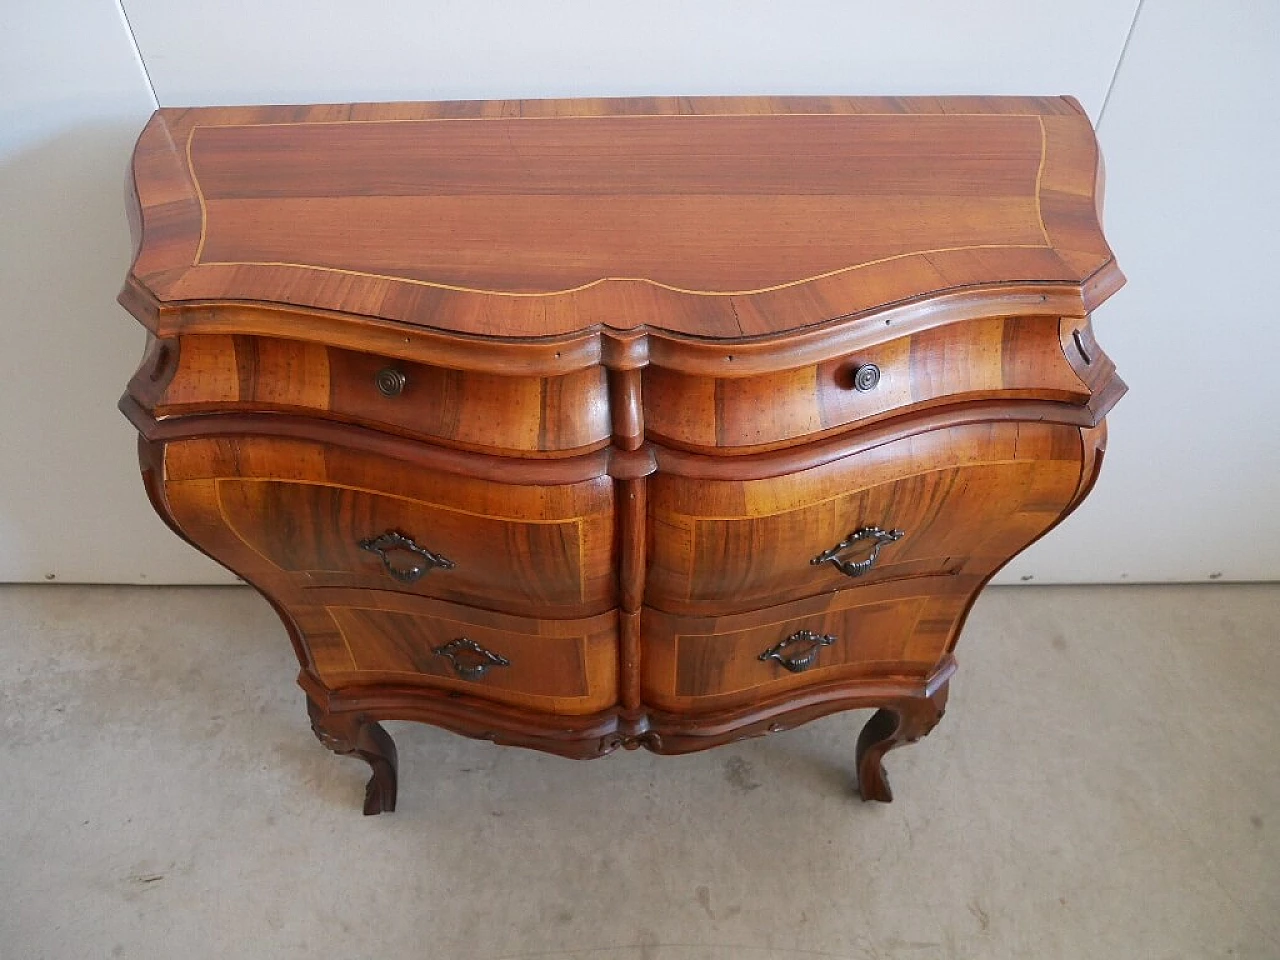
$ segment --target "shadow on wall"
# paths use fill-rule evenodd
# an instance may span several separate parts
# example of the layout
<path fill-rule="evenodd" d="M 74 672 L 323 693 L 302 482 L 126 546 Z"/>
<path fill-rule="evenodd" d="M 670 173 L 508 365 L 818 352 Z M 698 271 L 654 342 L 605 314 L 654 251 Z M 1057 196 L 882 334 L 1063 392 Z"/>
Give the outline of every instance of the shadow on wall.
<path fill-rule="evenodd" d="M 70 125 L 47 137 L 22 133 L 24 116 L 8 116 L 0 124 L 0 283 L 6 293 L 0 303 L 0 407 L 6 419 L 0 444 L 0 581 L 148 582 L 157 576 L 182 582 L 216 579 L 204 558 L 185 556 L 152 513 L 138 481 L 133 430 L 114 407 L 141 354 L 145 334 L 115 301 L 132 256 L 124 200 L 128 158 L 146 116 Z"/>

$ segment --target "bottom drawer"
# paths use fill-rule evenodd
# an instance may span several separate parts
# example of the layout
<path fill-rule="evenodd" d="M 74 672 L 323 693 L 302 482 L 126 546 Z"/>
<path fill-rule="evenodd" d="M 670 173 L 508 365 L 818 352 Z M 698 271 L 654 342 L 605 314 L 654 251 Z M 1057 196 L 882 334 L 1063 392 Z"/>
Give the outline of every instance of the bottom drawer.
<path fill-rule="evenodd" d="M 682 617 L 647 608 L 642 612 L 642 695 L 647 704 L 661 709 L 689 713 L 707 712 L 780 698 L 801 687 L 858 679 L 927 676 L 942 658 L 980 578 L 967 576 L 939 576 L 845 590 L 762 610 L 722 617 Z"/>
<path fill-rule="evenodd" d="M 309 648 L 316 672 L 329 689 L 378 684 L 414 685 L 438 688 L 549 713 L 588 714 L 615 704 L 618 687 L 616 614 L 612 612 L 577 620 L 534 620 L 428 599 L 386 592 L 331 589 L 308 591 L 309 606 L 289 609 Z"/>

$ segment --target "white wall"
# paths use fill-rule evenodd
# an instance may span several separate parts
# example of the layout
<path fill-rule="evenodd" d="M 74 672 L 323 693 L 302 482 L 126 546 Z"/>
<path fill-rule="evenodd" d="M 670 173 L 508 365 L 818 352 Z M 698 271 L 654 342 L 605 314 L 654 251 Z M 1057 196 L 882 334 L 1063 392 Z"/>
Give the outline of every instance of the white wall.
<path fill-rule="evenodd" d="M 1280 317 L 1272 285 L 1280 270 L 1280 184 L 1276 157 L 1280 147 L 1280 2 L 1239 0 L 1210 4 L 1189 0 L 1144 0 L 1098 132 L 1107 164 L 1106 231 L 1130 283 L 1095 314 L 1096 333 L 1131 389 L 1109 418 L 1109 448 L 1098 488 L 1073 518 L 1006 568 L 1006 582 L 1031 574 L 1038 580 L 1259 580 L 1280 578 Z"/>
<path fill-rule="evenodd" d="M 210 564 L 174 538 L 152 513 L 139 487 L 132 430 L 114 409 L 130 368 L 138 363 L 144 340 L 141 328 L 113 303 L 132 253 L 123 208 L 126 160 L 140 128 L 156 105 L 119 8 L 108 0 L 23 0 L 5 3 L 0 32 L 0 412 L 0 580 L 140 581 L 144 578 L 196 580 L 210 576 Z"/>
<path fill-rule="evenodd" d="M 1096 117 L 1133 17 L 1136 0 L 1068 0 L 1067 4 L 1016 0 L 958 3 L 936 0 L 885 3 L 855 0 L 398 0 L 367 4 L 338 0 L 212 3 L 189 0 L 124 0 L 162 104 L 181 104 L 634 95 L 861 93 L 873 94 L 1004 93 L 1054 94 L 1073 91 Z"/>
<path fill-rule="evenodd" d="M 129 261 L 121 185 L 132 138 L 153 106 L 150 83 L 162 105 L 592 95 L 782 93 L 1074 93 L 1100 125 L 1109 168 L 1108 229 L 1131 284 L 1096 318 L 1099 336 L 1134 389 L 1112 416 L 1112 443 L 1099 489 L 1075 517 L 1010 567 L 1010 582 L 1280 577 L 1280 527 L 1266 497 L 1280 459 L 1279 432 L 1265 418 L 1278 399 L 1269 361 L 1280 343 L 1259 282 L 1280 252 L 1271 222 L 1276 198 L 1265 168 L 1278 140 L 1273 95 L 1280 77 L 1266 39 L 1280 35 L 1280 6 L 1262 0 L 1206 5 L 1186 0 L 1146 0 L 1135 23 L 1136 0 L 841 2 L 546 0 L 396 0 L 372 5 L 330 0 L 218 3 L 172 0 L 27 1 L 0 34 L 0 246 L 3 437 L 0 448 L 0 580 L 224 582 L 230 578 L 175 539 L 150 513 L 136 476 L 131 430 L 113 409 L 141 349 L 141 328 L 112 302 Z"/>

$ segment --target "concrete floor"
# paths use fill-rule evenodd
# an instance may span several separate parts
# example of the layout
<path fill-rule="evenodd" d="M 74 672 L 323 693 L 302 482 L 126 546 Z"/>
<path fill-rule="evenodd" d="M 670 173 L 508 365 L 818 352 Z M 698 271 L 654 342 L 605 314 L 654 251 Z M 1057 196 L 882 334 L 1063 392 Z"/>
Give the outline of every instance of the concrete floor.
<path fill-rule="evenodd" d="M 899 799 L 891 805 L 862 805 L 850 791 L 852 747 L 866 713 L 839 715 L 784 734 L 678 759 L 629 752 L 586 764 L 470 741 L 422 726 L 387 724 L 399 745 L 402 776 L 399 812 L 367 819 L 358 812 L 367 767 L 329 754 L 311 737 L 287 639 L 265 603 L 247 589 L 0 587 L 0 958 L 346 958 L 676 960 L 779 958 L 1280 958 L 1280 701 L 1274 652 L 1280 632 L 1280 587 L 1005 588 L 988 591 L 970 619 L 947 717 L 927 740 L 892 754 L 887 765 Z"/>

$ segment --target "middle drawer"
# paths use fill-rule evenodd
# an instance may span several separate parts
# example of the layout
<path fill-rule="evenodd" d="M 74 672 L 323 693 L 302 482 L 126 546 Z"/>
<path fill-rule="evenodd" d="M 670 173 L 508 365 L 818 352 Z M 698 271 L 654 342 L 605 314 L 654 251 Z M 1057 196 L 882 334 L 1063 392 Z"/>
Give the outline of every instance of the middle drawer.
<path fill-rule="evenodd" d="M 762 608 L 854 586 L 933 575 L 988 574 L 1050 527 L 1074 499 L 1082 476 L 1080 428 L 1060 424 L 1009 421 L 971 424 L 925 431 L 795 473 L 740 480 L 707 479 L 660 472 L 653 477 L 649 505 L 652 528 L 645 604 L 673 614 L 710 615 Z"/>
<path fill-rule="evenodd" d="M 327 443 L 280 438 L 230 437 L 177 441 L 165 449 L 166 495 L 178 524 L 218 559 L 255 580 L 275 580 L 292 589 L 347 588 L 413 593 L 525 616 L 567 618 L 609 610 L 615 599 L 613 485 L 607 476 L 548 486 L 516 485 L 440 472 Z"/>

